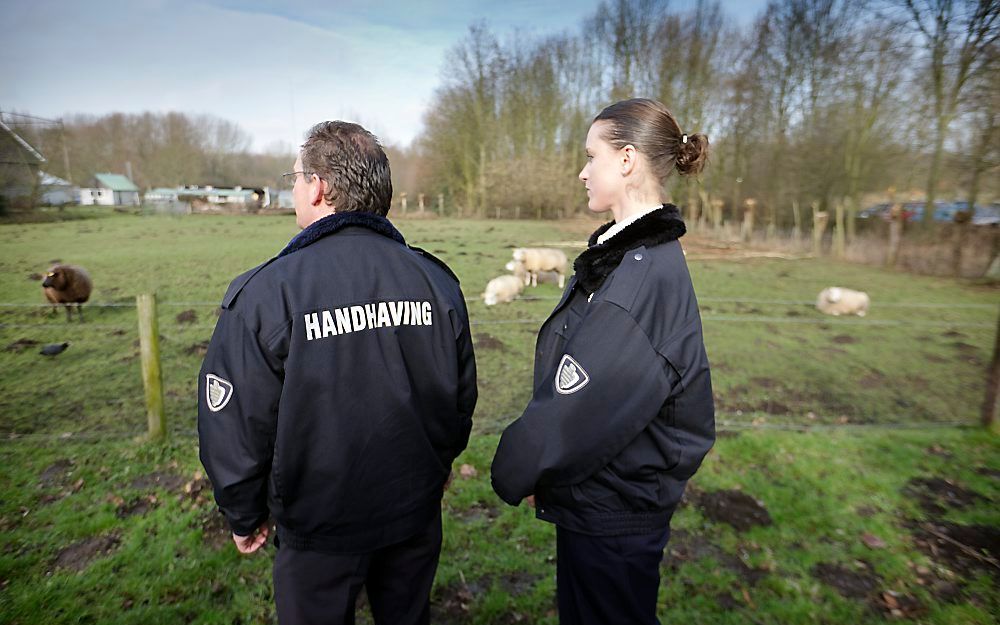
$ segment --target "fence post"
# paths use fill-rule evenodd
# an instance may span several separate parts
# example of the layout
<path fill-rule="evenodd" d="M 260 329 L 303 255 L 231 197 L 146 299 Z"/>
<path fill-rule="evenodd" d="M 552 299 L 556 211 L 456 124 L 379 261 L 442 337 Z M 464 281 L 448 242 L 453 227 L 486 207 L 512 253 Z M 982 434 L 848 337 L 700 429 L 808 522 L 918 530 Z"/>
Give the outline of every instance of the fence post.
<path fill-rule="evenodd" d="M 1000 422 L 997 421 L 998 403 L 1000 403 L 1000 316 L 998 316 L 998 325 L 991 365 L 987 377 L 987 388 L 982 410 L 982 425 L 996 434 L 1000 433 Z"/>
<path fill-rule="evenodd" d="M 155 294 L 141 294 L 136 296 L 143 383 L 145 391 L 149 440 L 160 441 L 165 438 L 164 411 L 160 358 L 158 325 Z"/>

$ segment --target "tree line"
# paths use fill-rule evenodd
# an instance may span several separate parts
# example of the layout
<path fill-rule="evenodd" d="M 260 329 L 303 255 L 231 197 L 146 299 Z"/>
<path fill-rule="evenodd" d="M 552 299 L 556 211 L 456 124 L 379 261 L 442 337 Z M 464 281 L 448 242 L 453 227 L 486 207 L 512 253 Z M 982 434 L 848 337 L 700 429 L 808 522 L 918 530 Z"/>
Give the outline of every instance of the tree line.
<path fill-rule="evenodd" d="M 39 123 L 40 118 L 16 114 L 5 116 L 5 120 L 24 138 L 47 158 L 43 171 L 81 186 L 88 185 L 95 174 L 105 172 L 127 174 L 140 189 L 186 185 L 226 187 L 241 185 L 245 187 L 280 187 L 282 173 L 291 170 L 297 151 L 290 145 L 275 144 L 260 152 L 251 151 L 252 137 L 236 123 L 210 115 L 193 115 L 180 112 L 131 114 L 117 112 L 104 115 L 71 115 L 63 119 Z M 395 187 L 416 189 L 421 186 L 415 178 L 419 171 L 416 154 L 388 145 L 386 150 L 394 167 L 393 178 Z"/>
<path fill-rule="evenodd" d="M 740 23 L 714 0 L 697 0 L 689 10 L 673 10 L 667 0 L 605 0 L 575 30 L 548 36 L 496 32 L 478 22 L 449 51 L 441 71 L 443 79 L 425 114 L 423 131 L 409 147 L 387 146 L 397 195 L 444 197 L 445 212 L 459 216 L 558 217 L 584 211 L 586 197 L 576 176 L 585 161 L 584 142 L 591 120 L 605 105 L 627 97 L 651 97 L 666 103 L 687 133 L 705 132 L 712 143 L 709 167 L 699 179 L 671 179 L 669 196 L 693 218 L 740 220 L 749 202 L 767 229 L 798 226 L 808 218 L 801 213 L 842 207 L 848 233 L 853 233 L 854 215 L 868 202 L 906 196 L 987 202 L 1000 196 L 1000 133 L 997 129 L 1000 106 L 1000 0 L 772 0 L 752 22 Z M 294 159 L 294 147 L 275 146 L 262 153 L 250 152 L 251 136 L 234 123 L 216 117 L 174 112 L 69 116 L 59 124 L 14 126 L 47 157 L 46 172 L 84 185 L 99 171 L 128 173 L 140 188 L 189 184 L 273 186 Z"/>
<path fill-rule="evenodd" d="M 710 166 L 699 180 L 672 179 L 668 188 L 675 203 L 684 205 L 692 217 L 717 209 L 738 220 L 749 197 L 769 229 L 798 225 L 801 207 L 842 205 L 851 218 L 867 198 L 916 191 L 930 204 L 938 197 L 975 201 L 997 198 L 1000 135 L 997 131 L 1000 7 L 998 0 L 772 0 L 754 22 L 740 26 L 716 1 L 700 0 L 689 10 L 673 11 L 665 0 L 605 0 L 575 31 L 541 38 L 516 33 L 501 37 L 479 22 L 450 51 L 441 75 L 445 77 L 425 116 L 425 130 L 411 150 L 419 154 L 425 189 L 446 195 L 456 214 L 482 216 L 515 212 L 551 217 L 572 214 L 586 205 L 577 174 L 584 163 L 584 140 L 592 118 L 605 106 L 619 99 L 638 96 L 658 99 L 674 112 L 686 133 L 707 133 L 712 143 Z"/>
<path fill-rule="evenodd" d="M 85 187 L 96 173 L 106 172 L 126 174 L 142 189 L 193 184 L 223 186 L 237 185 L 252 186 L 274 185 L 282 171 L 287 171 L 295 156 L 289 149 L 276 148 L 265 153 L 255 153 L 250 150 L 252 139 L 240 126 L 230 121 L 207 115 L 192 115 L 178 112 L 158 113 L 147 112 L 138 114 L 114 113 L 103 115 L 71 115 L 57 123 L 40 124 L 30 118 L 9 116 L 11 126 L 46 157 L 45 172 Z M 18 123 L 27 118 L 28 123 Z"/>

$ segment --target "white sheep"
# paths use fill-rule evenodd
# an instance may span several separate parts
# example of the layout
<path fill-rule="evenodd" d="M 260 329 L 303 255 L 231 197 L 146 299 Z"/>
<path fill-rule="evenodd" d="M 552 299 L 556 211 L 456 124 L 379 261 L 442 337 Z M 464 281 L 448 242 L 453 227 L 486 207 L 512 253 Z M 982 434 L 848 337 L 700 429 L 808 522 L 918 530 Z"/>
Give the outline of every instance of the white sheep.
<path fill-rule="evenodd" d="M 565 253 L 560 250 L 549 248 L 516 248 L 513 252 L 513 260 L 522 263 L 526 272 L 525 285 L 537 286 L 538 274 L 544 271 L 555 271 L 559 276 L 558 287 L 563 288 L 565 281 L 565 277 L 568 260 Z"/>
<path fill-rule="evenodd" d="M 525 285 L 530 284 L 530 278 L 522 262 L 511 260 L 504 267 L 515 276 L 524 281 Z M 555 271 L 541 271 L 536 273 L 536 280 L 538 284 L 551 284 L 555 285 L 560 284 L 561 274 Z"/>
<path fill-rule="evenodd" d="M 817 311 L 836 316 L 854 314 L 864 317 L 870 304 L 870 299 L 867 293 L 840 287 L 828 287 L 820 292 L 816 304 Z"/>
<path fill-rule="evenodd" d="M 520 294 L 524 287 L 524 282 L 518 277 L 511 275 L 505 275 L 490 279 L 482 296 L 486 305 L 490 306 L 500 303 L 510 302 Z"/>

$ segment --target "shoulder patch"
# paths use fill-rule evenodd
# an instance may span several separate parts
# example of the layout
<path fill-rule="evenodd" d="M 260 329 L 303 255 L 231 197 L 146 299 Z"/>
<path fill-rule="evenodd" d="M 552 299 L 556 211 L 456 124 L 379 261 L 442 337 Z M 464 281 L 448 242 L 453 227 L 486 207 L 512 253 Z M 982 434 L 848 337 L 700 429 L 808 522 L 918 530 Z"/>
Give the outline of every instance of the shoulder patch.
<path fill-rule="evenodd" d="M 456 281 L 460 283 L 460 280 L 446 263 L 432 254 L 421 248 L 413 246 L 407 246 L 413 251 L 430 260 L 445 270 L 446 273 Z"/>
<path fill-rule="evenodd" d="M 590 380 L 590 376 L 578 362 L 568 354 L 564 354 L 557 368 L 554 382 L 556 391 L 561 394 L 572 394 L 586 386 Z"/>
<path fill-rule="evenodd" d="M 273 261 L 277 259 L 277 256 L 240 275 L 232 281 L 226 293 L 222 302 L 221 307 L 228 310 L 246 285 L 256 274 Z"/>
<path fill-rule="evenodd" d="M 213 374 L 206 374 L 206 400 L 208 408 L 213 412 L 217 412 L 223 409 L 227 405 L 234 394 L 234 388 L 231 382 Z"/>

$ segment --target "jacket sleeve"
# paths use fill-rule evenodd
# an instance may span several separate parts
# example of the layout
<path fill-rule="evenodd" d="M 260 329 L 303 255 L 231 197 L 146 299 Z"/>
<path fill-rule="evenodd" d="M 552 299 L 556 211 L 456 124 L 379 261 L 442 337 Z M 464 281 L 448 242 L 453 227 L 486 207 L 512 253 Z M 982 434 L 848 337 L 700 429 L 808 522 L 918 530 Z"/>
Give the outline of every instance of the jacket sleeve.
<path fill-rule="evenodd" d="M 592 475 L 612 459 L 652 421 L 678 381 L 677 374 L 651 345 L 647 336 L 627 311 L 612 302 L 600 301 L 592 304 L 577 330 L 566 344 L 560 362 L 539 385 L 522 416 L 510 425 L 502 435 L 492 466 L 493 488 L 502 499 L 513 506 L 534 492 L 538 483 L 557 485 L 574 484 Z"/>
<path fill-rule="evenodd" d="M 237 535 L 249 535 L 268 518 L 267 485 L 270 471 L 278 404 L 282 387 L 281 364 L 260 342 L 239 313 L 224 309 L 213 334 L 199 377 L 198 425 L 201 460 L 213 485 L 216 500 Z"/>
<path fill-rule="evenodd" d="M 458 330 L 458 335 L 456 340 L 458 360 L 458 384 L 457 407 L 460 424 L 460 428 L 456 442 L 452 450 L 452 461 L 467 447 L 472 425 L 472 418 L 478 397 L 477 380 L 477 371 L 468 315 L 463 301 L 457 312 L 456 326 Z"/>

